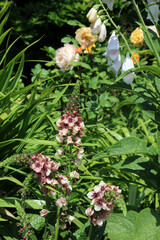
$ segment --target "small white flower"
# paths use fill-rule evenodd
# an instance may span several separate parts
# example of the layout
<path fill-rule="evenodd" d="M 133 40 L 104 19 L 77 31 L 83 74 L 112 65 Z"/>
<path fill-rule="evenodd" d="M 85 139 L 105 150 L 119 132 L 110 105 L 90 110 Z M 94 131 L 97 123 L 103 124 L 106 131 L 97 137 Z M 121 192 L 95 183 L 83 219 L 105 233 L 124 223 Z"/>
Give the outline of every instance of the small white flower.
<path fill-rule="evenodd" d="M 159 5 L 157 4 L 153 5 L 152 5 L 148 7 L 149 10 L 148 12 L 147 10 L 148 13 L 147 18 L 148 19 L 154 23 L 152 18 L 155 18 L 154 19 L 156 22 L 157 23 L 159 19 L 158 20 L 159 9 Z M 148 4 L 151 5 L 149 4 L 153 4 L 160 1 L 158 0 L 148 0 Z M 150 15 L 149 11 L 152 13 Z M 151 15 L 152 15 L 152 17 L 151 16 Z"/>
<path fill-rule="evenodd" d="M 101 42 L 102 42 L 106 39 L 107 31 L 105 24 L 103 23 L 100 28 L 99 36 L 98 37 L 98 41 Z"/>
<path fill-rule="evenodd" d="M 122 65 L 122 73 L 123 73 L 130 69 L 134 68 L 134 64 L 130 57 L 129 58 L 129 54 L 127 54 L 125 59 Z M 123 78 L 124 82 L 127 84 L 131 84 L 136 76 L 135 73 L 131 72 L 133 73 L 128 74 L 124 77 Z"/>
<path fill-rule="evenodd" d="M 107 6 L 110 10 L 114 10 L 113 9 L 114 0 L 103 0 L 103 2 L 107 4 Z"/>
<path fill-rule="evenodd" d="M 86 17 L 88 18 L 89 22 L 93 22 L 96 21 L 97 17 L 97 10 L 95 8 L 91 8 L 87 14 Z"/>
<path fill-rule="evenodd" d="M 101 20 L 99 17 L 93 24 L 92 30 L 91 31 L 93 35 L 95 35 L 99 33 L 101 28 L 101 23 L 102 25 Z"/>
<path fill-rule="evenodd" d="M 119 54 L 119 42 L 118 38 L 115 34 L 115 33 L 114 31 L 109 39 L 108 46 L 105 53 L 103 55 L 109 60 L 115 61 L 117 58 Z"/>
<path fill-rule="evenodd" d="M 74 221 L 75 217 L 70 215 L 69 214 L 68 221 L 71 226 L 71 223 Z"/>

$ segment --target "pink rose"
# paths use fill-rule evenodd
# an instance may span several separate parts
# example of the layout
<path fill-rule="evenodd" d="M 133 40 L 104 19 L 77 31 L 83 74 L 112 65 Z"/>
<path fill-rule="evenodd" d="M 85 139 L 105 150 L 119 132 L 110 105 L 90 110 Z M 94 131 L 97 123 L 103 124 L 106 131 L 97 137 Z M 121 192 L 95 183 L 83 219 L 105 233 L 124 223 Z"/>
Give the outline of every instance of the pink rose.
<path fill-rule="evenodd" d="M 57 50 L 56 57 L 56 63 L 59 68 L 68 70 L 73 68 L 73 67 L 70 63 L 74 61 L 78 61 L 79 59 L 79 55 L 80 54 L 76 53 L 76 46 L 69 44 L 64 44 L 64 47 L 62 47 Z"/>

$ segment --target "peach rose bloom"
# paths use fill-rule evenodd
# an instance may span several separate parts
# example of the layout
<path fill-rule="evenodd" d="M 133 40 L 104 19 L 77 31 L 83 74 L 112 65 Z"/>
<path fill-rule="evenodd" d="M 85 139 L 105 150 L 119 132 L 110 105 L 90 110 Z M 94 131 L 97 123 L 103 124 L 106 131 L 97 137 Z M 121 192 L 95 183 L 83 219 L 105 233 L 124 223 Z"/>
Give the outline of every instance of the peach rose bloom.
<path fill-rule="evenodd" d="M 140 28 L 136 28 L 131 34 L 131 41 L 134 46 L 141 46 L 143 43 L 144 39 L 143 32 Z"/>
<path fill-rule="evenodd" d="M 76 34 L 76 39 L 80 45 L 84 44 L 87 48 L 88 47 L 94 44 L 97 40 L 97 35 L 93 35 L 91 32 L 91 28 L 89 27 L 83 27 L 79 29 L 76 29 L 78 30 L 74 33 Z"/>
<path fill-rule="evenodd" d="M 133 52 L 132 54 L 135 58 L 137 61 L 138 63 L 139 61 L 139 55 L 137 53 Z M 133 57 L 131 55 L 131 58 L 134 64 L 136 63 Z"/>
<path fill-rule="evenodd" d="M 80 54 L 76 53 L 76 46 L 69 44 L 64 44 L 64 47 L 59 48 L 56 53 L 56 63 L 59 68 L 69 70 L 69 69 L 73 69 L 73 66 L 69 63 L 71 62 L 80 60 L 79 59 L 79 55 Z"/>

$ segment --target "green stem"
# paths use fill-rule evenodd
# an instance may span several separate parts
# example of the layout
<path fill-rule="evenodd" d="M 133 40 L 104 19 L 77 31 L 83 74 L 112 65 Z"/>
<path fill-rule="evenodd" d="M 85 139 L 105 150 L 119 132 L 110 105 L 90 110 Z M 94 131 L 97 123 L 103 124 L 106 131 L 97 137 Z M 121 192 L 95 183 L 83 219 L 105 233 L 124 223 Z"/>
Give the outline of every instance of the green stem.
<path fill-rule="evenodd" d="M 135 1 L 136 0 L 132 0 L 132 2 L 134 6 L 140 21 L 141 21 L 143 27 L 149 42 L 151 46 L 157 60 L 157 64 L 160 68 L 160 58 L 158 53 L 150 36 L 147 30 L 147 28 L 141 14 L 137 5 Z"/>
<path fill-rule="evenodd" d="M 87 240 L 91 240 L 92 230 L 93 226 L 91 222 L 90 224 L 90 227 L 88 236 Z"/>
<path fill-rule="evenodd" d="M 54 240 L 58 240 L 59 228 L 59 219 L 60 211 L 60 207 L 57 207 L 57 216 L 56 227 L 55 236 Z"/>

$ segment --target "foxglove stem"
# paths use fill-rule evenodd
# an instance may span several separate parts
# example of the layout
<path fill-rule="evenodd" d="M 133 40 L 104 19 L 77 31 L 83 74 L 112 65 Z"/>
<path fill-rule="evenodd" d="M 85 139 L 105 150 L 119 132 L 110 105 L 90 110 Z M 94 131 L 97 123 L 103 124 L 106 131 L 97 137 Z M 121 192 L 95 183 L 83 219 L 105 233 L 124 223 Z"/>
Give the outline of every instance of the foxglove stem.
<path fill-rule="evenodd" d="M 132 2 L 134 6 L 138 16 L 141 22 L 144 29 L 149 42 L 150 42 L 152 48 L 154 52 L 155 56 L 157 60 L 157 64 L 160 68 L 160 58 L 157 51 L 151 38 L 147 30 L 147 28 L 142 17 L 142 16 L 136 3 L 135 0 L 132 0 Z"/>
<path fill-rule="evenodd" d="M 94 224 L 90 223 L 90 227 L 88 236 L 87 240 L 91 240 L 92 231 L 93 225 Z"/>
<path fill-rule="evenodd" d="M 57 216 L 56 227 L 55 236 L 54 240 L 58 240 L 59 228 L 59 218 L 60 212 L 60 208 L 61 207 L 57 206 Z"/>

